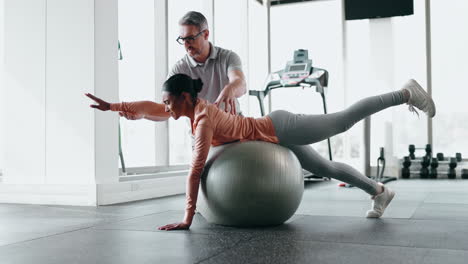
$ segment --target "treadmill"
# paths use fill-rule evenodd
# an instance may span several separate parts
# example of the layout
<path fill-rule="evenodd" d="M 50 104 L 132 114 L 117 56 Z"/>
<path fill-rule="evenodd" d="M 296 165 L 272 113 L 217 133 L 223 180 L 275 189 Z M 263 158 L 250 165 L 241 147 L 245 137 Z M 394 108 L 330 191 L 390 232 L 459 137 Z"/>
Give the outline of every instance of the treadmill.
<path fill-rule="evenodd" d="M 292 61 L 288 61 L 284 69 L 268 74 L 264 90 L 249 90 L 249 95 L 257 97 L 259 104 L 262 117 L 265 115 L 264 104 L 264 99 L 273 89 L 298 87 L 309 88 L 315 87 L 316 91 L 321 95 L 323 104 L 324 113 L 327 114 L 326 96 L 325 94 L 328 83 L 328 71 L 316 67 L 312 67 L 312 60 L 308 58 L 308 50 L 302 49 L 294 50 L 294 57 Z M 314 175 L 303 168 L 304 179 L 315 179 L 330 180 L 330 177 L 321 177 Z M 329 159 L 332 160 L 332 155 L 330 138 L 327 138 Z"/>

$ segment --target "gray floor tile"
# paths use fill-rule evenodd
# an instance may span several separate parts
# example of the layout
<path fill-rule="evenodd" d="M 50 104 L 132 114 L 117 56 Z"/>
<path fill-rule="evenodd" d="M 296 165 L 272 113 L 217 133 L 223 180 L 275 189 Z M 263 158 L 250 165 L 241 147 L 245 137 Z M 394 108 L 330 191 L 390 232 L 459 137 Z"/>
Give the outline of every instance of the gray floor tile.
<path fill-rule="evenodd" d="M 459 204 L 468 205 L 468 187 L 467 190 L 463 192 L 436 192 L 430 193 L 424 201 L 426 203 L 433 203 L 454 204 Z"/>
<path fill-rule="evenodd" d="M 325 242 L 348 243 L 389 246 L 412 247 L 441 249 L 468 250 L 468 245 L 467 241 L 468 233 L 467 224 L 463 222 L 454 222 L 446 223 L 438 221 L 398 219 L 371 219 L 351 217 L 309 216 L 305 216 L 273 230 L 266 230 L 261 234 L 257 235 L 255 239 L 259 238 L 268 240 L 273 239 L 317 241 Z"/>
<path fill-rule="evenodd" d="M 370 196 L 362 190 L 355 188 L 344 188 L 336 187 L 336 190 L 331 191 L 329 190 L 310 190 L 306 189 L 303 196 L 303 201 L 312 201 L 310 202 L 319 201 L 335 201 L 339 200 L 356 201 L 368 201 Z"/>
<path fill-rule="evenodd" d="M 467 225 L 468 229 L 468 205 L 462 204 L 452 204 L 430 203 L 422 203 L 420 207 L 416 210 L 411 219 L 439 220 L 444 221 L 448 220 L 455 221 L 464 221 Z M 468 244 L 468 237 L 467 242 Z"/>
<path fill-rule="evenodd" d="M 303 200 L 296 213 L 306 215 L 339 216 L 364 217 L 367 211 L 371 209 L 372 202 L 369 198 L 365 201 L 342 200 L 320 201 L 315 201 L 311 202 Z M 420 204 L 420 202 L 412 201 L 399 201 L 397 196 L 396 196 L 385 212 L 385 217 L 390 218 L 410 218 Z"/>
<path fill-rule="evenodd" d="M 118 230 L 167 232 L 171 233 L 176 232 L 186 232 L 184 231 L 159 231 L 157 228 L 166 224 L 179 222 L 183 219 L 184 213 L 183 211 L 169 211 L 165 212 L 159 213 L 112 223 L 109 223 L 93 227 L 94 229 L 107 230 Z M 216 236 L 223 237 L 227 236 L 242 240 L 250 239 L 252 236 L 275 230 L 282 226 L 277 226 L 258 228 L 241 228 L 224 226 L 208 223 L 200 214 L 196 214 L 190 229 L 190 233 Z M 290 222 L 300 219 L 305 216 L 296 215 L 287 221 Z"/>
<path fill-rule="evenodd" d="M 211 263 L 463 263 L 468 259 L 468 180 L 415 180 L 397 180 L 388 184 L 397 194 L 382 219 L 366 219 L 364 215 L 371 205 L 371 201 L 366 193 L 356 188 L 337 188 L 338 181 L 306 183 L 303 199 L 295 215 L 283 225 L 263 228 L 236 228 L 210 224 L 197 213 L 190 231 L 158 231 L 158 226 L 182 220 L 185 203 L 184 195 L 100 207 L 52 206 L 0 204 L 0 263 L 192 263 L 196 262 Z"/>
<path fill-rule="evenodd" d="M 0 246 L 4 245 L 61 233 L 88 227 L 101 223 L 118 219 L 118 216 L 96 212 L 86 212 L 68 209 L 50 207 L 46 206 L 32 205 L 17 205 L 15 210 L 13 205 L 0 205 Z"/>
<path fill-rule="evenodd" d="M 387 264 L 403 263 L 426 264 L 432 264 L 449 263 L 454 264 L 461 263 L 465 264 L 468 257 L 468 251 L 447 250 L 404 247 L 379 246 L 358 244 L 321 242 L 294 240 L 271 239 L 269 240 L 257 240 L 245 242 L 234 248 L 201 262 L 202 264 L 217 263 L 286 263 L 290 264 L 297 263 L 308 263 L 335 264 L 339 263 L 354 264 L 372 263 Z"/>
<path fill-rule="evenodd" d="M 0 247 L 0 264 L 29 264 L 33 263 L 40 264 L 55 264 L 72 263 L 101 264 L 110 263 L 114 264 L 125 263 L 194 263 L 220 253 L 240 242 L 230 237 L 223 237 L 195 234 L 189 232 L 148 232 L 117 230 L 105 230 L 87 229 L 17 244 Z"/>
<path fill-rule="evenodd" d="M 401 179 L 390 183 L 394 188 L 398 188 L 399 191 L 418 192 L 426 193 L 435 192 L 443 192 L 441 193 L 449 192 L 447 193 L 454 192 L 466 192 L 468 189 L 468 181 L 459 179 L 457 180 L 449 180 L 439 179 L 435 180 L 427 179 L 418 180 L 420 179 L 409 180 Z"/>
<path fill-rule="evenodd" d="M 168 197 L 139 201 L 113 205 L 100 206 L 96 207 L 92 206 L 51 206 L 49 207 L 64 208 L 74 210 L 108 214 L 119 215 L 123 215 L 129 217 L 141 216 L 153 213 L 157 213 L 166 211 L 171 210 L 184 210 L 185 204 L 185 195 L 177 195 Z"/>

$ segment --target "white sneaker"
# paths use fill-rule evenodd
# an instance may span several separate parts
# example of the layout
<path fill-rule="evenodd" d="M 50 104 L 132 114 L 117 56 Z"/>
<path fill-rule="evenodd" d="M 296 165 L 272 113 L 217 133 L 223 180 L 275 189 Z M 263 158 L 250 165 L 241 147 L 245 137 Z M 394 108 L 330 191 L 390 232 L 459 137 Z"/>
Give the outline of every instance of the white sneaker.
<path fill-rule="evenodd" d="M 408 103 L 410 112 L 415 112 L 419 117 L 419 113 L 413 108 L 415 107 L 424 112 L 431 118 L 435 116 L 436 112 L 436 108 L 434 102 L 431 97 L 414 79 L 410 79 L 403 87 L 402 89 L 407 89 L 410 93 L 410 97 Z"/>
<path fill-rule="evenodd" d="M 378 184 L 382 186 L 382 187 L 384 191 L 380 194 L 373 197 L 372 196 L 373 201 L 372 205 L 373 209 L 368 211 L 367 212 L 367 218 L 378 218 L 382 216 L 385 210 L 394 197 L 395 196 L 395 192 L 387 187 L 380 183 Z"/>

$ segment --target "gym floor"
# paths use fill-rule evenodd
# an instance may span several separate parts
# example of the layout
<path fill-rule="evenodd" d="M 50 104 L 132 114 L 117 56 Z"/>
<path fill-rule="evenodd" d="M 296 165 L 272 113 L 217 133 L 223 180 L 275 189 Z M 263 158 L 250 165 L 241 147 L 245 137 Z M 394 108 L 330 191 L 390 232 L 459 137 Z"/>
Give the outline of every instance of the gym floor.
<path fill-rule="evenodd" d="M 366 219 L 364 215 L 371 203 L 368 195 L 356 188 L 338 188 L 337 181 L 306 183 L 303 200 L 296 214 L 284 225 L 268 228 L 244 229 L 225 227 L 208 224 L 198 213 L 189 231 L 158 231 L 157 226 L 181 220 L 183 215 L 184 195 L 111 206 L 93 207 L 49 206 L 0 204 L 0 263 L 54 264 L 73 263 L 217 263 L 334 263 L 466 263 L 468 256 L 468 180 L 401 180 L 387 184 L 398 193 L 382 219 Z"/>

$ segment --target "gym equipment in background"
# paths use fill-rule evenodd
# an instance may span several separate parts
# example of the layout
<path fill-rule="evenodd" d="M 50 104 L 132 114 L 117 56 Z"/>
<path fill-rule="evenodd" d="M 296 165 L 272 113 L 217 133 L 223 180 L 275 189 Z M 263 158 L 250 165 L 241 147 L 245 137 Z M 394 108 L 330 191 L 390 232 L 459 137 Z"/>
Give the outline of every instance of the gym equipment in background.
<path fill-rule="evenodd" d="M 344 3 L 345 19 L 347 20 L 380 18 L 398 16 L 405 16 L 414 14 L 414 7 L 413 0 L 378 0 L 380 1 L 372 0 L 345 0 Z"/>
<path fill-rule="evenodd" d="M 442 153 L 437 153 L 434 159 L 432 147 L 429 143 L 423 148 L 418 148 L 412 144 L 408 146 L 409 155 L 404 157 L 402 161 L 401 177 L 407 179 L 411 178 L 432 179 L 441 178 L 452 179 L 456 179 L 457 171 L 457 166 L 462 179 L 468 178 L 468 170 L 463 168 L 464 162 L 461 153 L 457 153 L 452 157 L 447 157 Z M 425 152 L 423 156 L 417 157 L 415 153 L 418 150 L 424 150 Z"/>
<path fill-rule="evenodd" d="M 321 95 L 323 104 L 324 114 L 327 114 L 326 96 L 325 92 L 328 85 L 328 72 L 324 69 L 318 68 L 312 66 L 312 60 L 308 58 L 308 50 L 302 49 L 294 50 L 294 57 L 292 61 L 288 61 L 284 69 L 268 74 L 264 90 L 250 90 L 249 95 L 257 97 L 259 104 L 262 117 L 265 115 L 264 104 L 264 98 L 274 89 L 299 87 L 308 88 L 315 87 L 317 92 Z M 303 170 L 304 178 L 308 179 L 315 178 L 330 180 L 328 177 L 321 177 L 314 175 L 306 170 Z M 330 138 L 327 139 L 328 145 L 328 149 L 329 159 L 332 160 L 332 155 Z"/>
<path fill-rule="evenodd" d="M 384 175 L 385 167 L 386 163 L 385 158 L 385 151 L 383 147 L 381 147 L 380 150 L 380 155 L 378 159 L 377 160 L 377 169 L 376 176 L 373 178 L 378 182 L 380 182 L 384 184 L 388 183 L 388 182 L 397 180 L 397 177 L 385 176 Z"/>
<path fill-rule="evenodd" d="M 468 169 L 461 169 L 461 178 L 464 179 L 468 179 Z"/>
<path fill-rule="evenodd" d="M 125 165 L 123 152 L 122 147 L 122 140 L 120 122 L 120 117 L 119 120 L 118 136 L 119 138 L 118 142 L 119 152 L 119 156 L 121 164 L 121 170 L 123 175 L 127 175 L 125 174 L 127 173 Z M 118 60 L 123 60 L 120 41 L 118 41 Z"/>
<path fill-rule="evenodd" d="M 415 152 L 418 149 L 424 149 L 426 153 L 427 154 L 423 157 L 427 157 L 431 158 L 432 156 L 432 148 L 430 144 L 426 144 L 426 147 L 424 148 L 416 148 L 415 145 L 411 144 L 410 143 L 408 150 L 409 148 L 409 156 L 412 160 L 416 159 Z"/>
<path fill-rule="evenodd" d="M 201 185 L 198 196 L 199 200 L 197 209 L 205 218 L 208 222 L 222 225 L 242 227 L 269 226 L 282 224 L 294 214 L 300 204 L 304 189 L 302 170 L 299 161 L 292 151 L 280 145 L 259 141 L 249 141 L 245 142 L 238 142 L 211 148 L 201 180 Z"/>
<path fill-rule="evenodd" d="M 125 175 L 126 175 L 127 171 L 126 170 L 124 159 L 122 147 L 121 133 L 120 120 L 119 121 L 118 138 L 119 138 L 118 143 L 119 150 L 119 154 L 121 165 L 122 174 Z"/>

